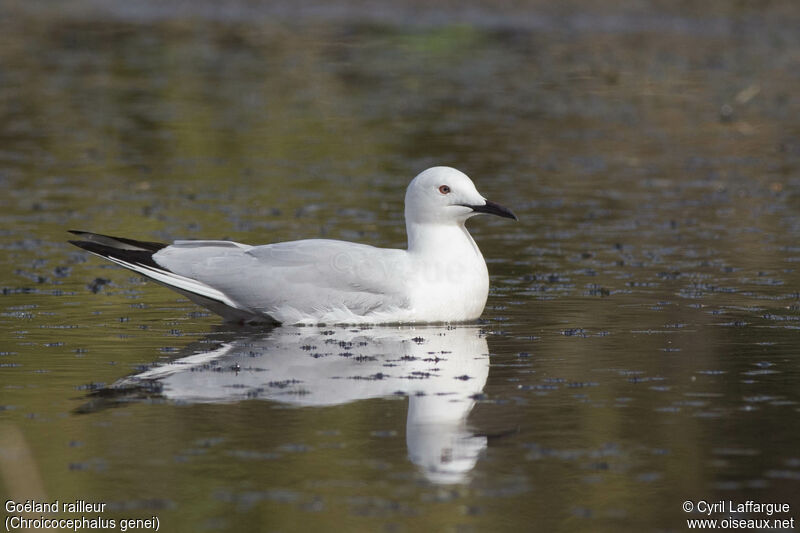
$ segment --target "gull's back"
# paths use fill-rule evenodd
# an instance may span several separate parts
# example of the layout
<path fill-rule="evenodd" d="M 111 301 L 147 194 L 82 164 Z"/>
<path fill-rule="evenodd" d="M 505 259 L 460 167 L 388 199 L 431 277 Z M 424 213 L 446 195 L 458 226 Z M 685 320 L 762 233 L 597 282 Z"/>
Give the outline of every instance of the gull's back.
<path fill-rule="evenodd" d="M 384 249 L 362 244 L 326 239 L 311 239 L 257 246 L 215 241 L 178 241 L 153 255 L 153 260 L 172 272 L 201 282 L 220 291 L 238 306 L 239 310 L 255 319 L 261 318 L 283 323 L 348 323 L 386 321 L 403 321 L 410 309 L 404 273 L 408 265 L 407 251 L 397 249 Z"/>

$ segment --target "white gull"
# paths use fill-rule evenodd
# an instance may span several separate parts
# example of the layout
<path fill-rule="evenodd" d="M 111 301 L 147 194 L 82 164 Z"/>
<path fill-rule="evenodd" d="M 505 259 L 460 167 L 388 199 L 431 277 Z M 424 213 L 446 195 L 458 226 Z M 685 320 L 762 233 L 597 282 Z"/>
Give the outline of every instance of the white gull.
<path fill-rule="evenodd" d="M 233 322 L 272 322 L 289 324 L 424 323 L 469 321 L 480 317 L 487 299 L 489 280 L 486 264 L 477 245 L 465 227 L 466 219 L 483 212 L 517 220 L 511 211 L 481 196 L 468 176 L 451 167 L 433 167 L 422 172 L 408 185 L 405 198 L 405 216 L 408 240 L 408 249 L 388 249 L 338 240 L 312 239 L 254 246 L 228 241 L 204 240 L 180 240 L 168 245 L 79 231 L 71 231 L 82 239 L 71 243 L 154 280 L 184 295 L 192 301 Z"/>

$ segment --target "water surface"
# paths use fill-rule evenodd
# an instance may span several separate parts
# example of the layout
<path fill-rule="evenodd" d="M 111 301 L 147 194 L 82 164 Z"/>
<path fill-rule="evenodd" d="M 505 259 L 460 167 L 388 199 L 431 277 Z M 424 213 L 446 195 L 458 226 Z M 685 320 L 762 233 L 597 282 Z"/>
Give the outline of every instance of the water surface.
<path fill-rule="evenodd" d="M 502 4 L 496 9 L 430 9 L 414 4 L 341 6 L 232 4 L 227 10 L 202 3 L 191 15 L 171 3 L 76 3 L 62 12 L 43 2 L 0 7 L 0 183 L 2 194 L 0 329 L 0 486 L 5 499 L 107 501 L 106 518 L 158 516 L 165 531 L 342 530 L 567 531 L 684 531 L 684 500 L 788 502 L 800 519 L 799 331 L 800 321 L 800 126 L 797 9 L 792 3 L 773 2 L 768 9 L 712 3 L 682 12 L 654 3 L 605 9 L 570 2 L 559 7 Z M 481 218 L 469 222 L 491 271 L 492 291 L 481 322 L 457 327 L 235 329 L 171 292 L 68 246 L 65 230 L 75 228 L 145 239 L 230 238 L 251 244 L 320 236 L 394 247 L 405 245 L 401 200 L 407 183 L 420 169 L 446 163 L 469 173 L 485 196 L 514 209 L 521 221 Z"/>

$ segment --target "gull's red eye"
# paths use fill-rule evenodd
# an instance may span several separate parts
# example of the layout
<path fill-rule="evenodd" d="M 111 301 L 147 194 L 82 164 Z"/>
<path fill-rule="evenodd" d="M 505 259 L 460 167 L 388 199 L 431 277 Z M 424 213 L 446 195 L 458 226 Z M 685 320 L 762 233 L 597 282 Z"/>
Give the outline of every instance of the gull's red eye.
<path fill-rule="evenodd" d="M 441 185 L 438 190 L 439 190 L 440 193 L 444 195 L 449 194 L 451 191 L 450 187 L 446 185 Z"/>

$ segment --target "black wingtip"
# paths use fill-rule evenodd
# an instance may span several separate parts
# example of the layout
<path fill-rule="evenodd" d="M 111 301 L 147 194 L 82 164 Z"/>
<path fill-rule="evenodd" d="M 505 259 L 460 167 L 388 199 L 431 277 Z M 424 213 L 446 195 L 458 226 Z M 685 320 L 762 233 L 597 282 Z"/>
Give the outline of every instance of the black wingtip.
<path fill-rule="evenodd" d="M 113 236 L 78 230 L 67 230 L 69 233 L 80 236 L 83 240 L 78 242 L 98 244 L 105 247 L 131 250 L 146 251 L 154 253 L 164 248 L 168 244 L 150 241 L 143 241 L 120 237 Z M 86 246 L 76 245 L 86 249 Z M 76 242 L 68 241 L 74 244 Z"/>
<path fill-rule="evenodd" d="M 68 242 L 73 245 L 89 252 L 105 258 L 122 260 L 128 263 L 137 264 L 161 270 L 165 270 L 163 267 L 155 262 L 152 257 L 160 248 L 150 249 L 123 247 L 119 247 L 116 243 L 108 242 L 102 240 L 69 240 Z M 151 243 L 141 243 L 138 241 L 128 241 L 140 244 L 153 244 Z"/>
<path fill-rule="evenodd" d="M 72 240 L 68 240 L 67 242 L 73 245 L 86 251 L 100 255 L 106 257 L 112 255 L 112 249 L 108 247 L 102 247 L 92 242 L 88 241 Z"/>

